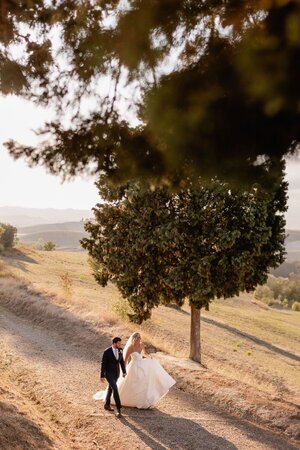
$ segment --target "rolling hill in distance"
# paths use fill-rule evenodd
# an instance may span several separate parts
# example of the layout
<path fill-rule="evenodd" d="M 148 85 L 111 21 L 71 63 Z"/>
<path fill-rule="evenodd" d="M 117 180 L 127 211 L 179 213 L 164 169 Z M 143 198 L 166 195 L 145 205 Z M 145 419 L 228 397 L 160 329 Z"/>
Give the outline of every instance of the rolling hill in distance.
<path fill-rule="evenodd" d="M 43 209 L 33 208 L 11 207 L 0 207 L 0 222 L 9 223 L 18 228 L 18 237 L 21 242 L 28 244 L 36 244 L 40 242 L 53 241 L 58 249 L 73 250 L 82 250 L 79 240 L 86 235 L 84 228 L 84 221 L 92 218 L 92 212 L 88 210 L 62 209 Z"/>
<path fill-rule="evenodd" d="M 17 227 L 18 229 L 24 227 L 45 224 L 49 224 L 69 222 L 78 222 L 84 219 L 88 219 L 92 217 L 92 212 L 89 210 L 65 209 L 39 208 L 30 208 L 16 207 L 4 206 L 0 208 L 0 222 L 9 223 Z"/>
<path fill-rule="evenodd" d="M 78 222 L 69 222 L 49 224 L 44 224 L 18 228 L 18 237 L 22 243 L 29 244 L 35 244 L 42 241 L 44 242 L 49 241 L 53 241 L 58 249 L 73 250 L 83 250 L 79 241 L 87 234 L 84 229 L 84 221 Z"/>
<path fill-rule="evenodd" d="M 34 244 L 40 241 L 53 241 L 58 249 L 73 250 L 78 250 L 82 249 L 79 242 L 81 238 L 87 235 L 84 229 L 84 221 L 91 219 L 93 216 L 92 211 L 88 210 L 64 209 L 48 209 L 13 207 L 0 207 L 0 222 L 9 223 L 17 227 L 20 241 L 27 244 Z M 286 230 L 287 235 L 286 242 L 286 262 L 300 261 L 300 230 Z"/>

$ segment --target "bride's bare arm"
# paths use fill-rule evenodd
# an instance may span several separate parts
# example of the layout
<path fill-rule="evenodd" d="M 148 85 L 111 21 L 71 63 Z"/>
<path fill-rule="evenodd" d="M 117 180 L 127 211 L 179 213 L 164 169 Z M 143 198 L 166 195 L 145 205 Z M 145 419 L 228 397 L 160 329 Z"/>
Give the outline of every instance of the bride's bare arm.
<path fill-rule="evenodd" d="M 141 347 L 143 352 L 143 357 L 150 358 L 152 358 L 151 354 L 150 354 L 147 352 L 143 343 L 141 343 Z"/>
<path fill-rule="evenodd" d="M 126 366 L 127 365 L 132 352 L 133 352 L 133 350 L 132 346 L 130 346 L 127 351 L 126 353 L 125 364 L 125 368 Z"/>

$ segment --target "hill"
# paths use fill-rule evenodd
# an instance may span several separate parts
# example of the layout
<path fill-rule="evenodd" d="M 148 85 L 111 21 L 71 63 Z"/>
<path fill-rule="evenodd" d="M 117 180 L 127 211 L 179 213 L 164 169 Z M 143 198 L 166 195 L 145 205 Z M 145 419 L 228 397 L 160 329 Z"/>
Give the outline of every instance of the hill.
<path fill-rule="evenodd" d="M 57 249 L 82 250 L 79 240 L 88 234 L 84 231 L 84 222 L 80 221 L 81 222 L 69 222 L 49 224 L 43 224 L 26 227 L 22 227 L 18 229 L 18 237 L 21 242 L 27 244 L 37 244 L 41 242 L 51 241 L 55 243 Z"/>
<path fill-rule="evenodd" d="M 300 437 L 299 420 L 300 381 L 298 376 L 300 355 L 297 351 L 300 341 L 299 313 L 273 310 L 256 301 L 248 294 L 225 301 L 221 299 L 214 302 L 210 311 L 202 314 L 202 348 L 204 365 L 201 367 L 187 359 L 190 315 L 188 305 L 181 308 L 159 307 L 154 312 L 152 319 L 140 326 L 126 322 L 126 304 L 112 285 L 102 288 L 94 282 L 85 253 L 39 251 L 23 246 L 0 257 L 0 294 L 1 372 L 10 377 L 10 392 L 15 383 L 27 399 L 34 403 L 39 412 L 69 439 L 69 448 L 104 448 L 108 450 L 118 447 L 121 438 L 125 448 L 148 449 L 176 448 L 205 449 L 235 449 L 240 448 L 294 450 L 298 446 L 288 442 L 286 435 Z M 116 419 L 104 413 L 101 406 L 92 404 L 91 396 L 98 388 L 98 361 L 100 352 L 107 346 L 112 335 L 120 335 L 125 338 L 135 330 L 140 330 L 149 350 L 156 351 L 156 356 L 177 381 L 175 388 L 153 411 L 139 411 L 125 408 L 124 420 L 112 434 Z M 267 432 L 263 425 L 280 431 L 282 436 Z M 243 421 L 238 416 L 259 422 L 260 427 Z M 9 271 L 15 278 L 8 278 Z"/>
<path fill-rule="evenodd" d="M 286 257 L 286 261 L 289 262 L 300 261 L 300 231 L 298 230 L 286 230 L 287 235 L 285 245 L 286 243 L 286 250 L 287 254 Z"/>
<path fill-rule="evenodd" d="M 55 242 L 56 248 L 60 249 L 77 250 L 82 250 L 79 240 L 87 234 L 81 232 L 59 231 L 46 231 L 44 232 L 31 233 L 26 235 L 20 235 L 19 238 L 22 243 L 31 244 L 36 244 L 41 241 L 43 242 L 50 241 Z"/>
<path fill-rule="evenodd" d="M 93 327 L 104 321 L 110 334 L 119 332 L 123 335 L 128 335 L 134 330 L 140 330 L 146 342 L 154 348 L 169 353 L 165 360 L 180 386 L 186 391 L 196 392 L 203 397 L 203 401 L 212 401 L 220 407 L 266 423 L 276 428 L 275 422 L 287 432 L 294 435 L 300 432 L 287 416 L 299 413 L 291 412 L 290 408 L 297 408 L 300 402 L 300 380 L 298 376 L 300 361 L 300 314 L 294 311 L 282 311 L 274 310 L 254 300 L 251 294 L 244 294 L 239 297 L 226 300 L 221 299 L 213 302 L 209 312 L 202 312 L 202 343 L 203 367 L 199 374 L 196 366 L 191 367 L 186 357 L 189 351 L 189 328 L 190 316 L 188 304 L 181 309 L 169 307 L 159 307 L 154 311 L 152 319 L 140 326 L 131 324 L 126 321 L 127 304 L 112 285 L 102 288 L 96 284 L 91 274 L 86 253 L 59 252 L 42 252 L 23 247 L 2 257 L 3 263 L 12 273 L 31 285 L 25 290 L 47 293 L 48 300 L 84 319 Z M 44 306 L 38 297 L 35 306 L 31 303 L 27 306 L 22 293 L 20 305 L 8 292 L 7 300 L 14 310 L 33 315 L 44 324 L 43 311 L 50 316 L 51 323 L 58 321 L 52 315 L 48 306 Z"/>
<path fill-rule="evenodd" d="M 53 223 L 70 222 L 74 221 L 78 222 L 84 219 L 90 218 L 93 213 L 89 210 L 63 209 L 41 208 L 30 208 L 16 207 L 2 206 L 0 209 L 0 222 L 10 223 L 18 228 L 35 225 Z"/>
<path fill-rule="evenodd" d="M 18 228 L 18 232 L 20 235 L 24 234 L 26 235 L 31 233 L 50 232 L 58 231 L 73 232 L 79 232 L 83 233 L 85 232 L 84 227 L 84 223 L 85 222 L 82 221 L 78 222 L 66 222 L 60 223 L 42 224 L 31 226 L 24 227 L 20 227 Z"/>

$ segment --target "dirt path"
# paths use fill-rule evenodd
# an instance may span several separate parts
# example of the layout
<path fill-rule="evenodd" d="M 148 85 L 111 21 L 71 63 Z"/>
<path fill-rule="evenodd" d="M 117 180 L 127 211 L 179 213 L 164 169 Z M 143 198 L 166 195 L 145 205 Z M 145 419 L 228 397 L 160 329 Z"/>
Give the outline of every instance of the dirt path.
<path fill-rule="evenodd" d="M 238 449 L 257 450 L 264 449 L 289 450 L 300 448 L 278 435 L 249 423 L 220 413 L 208 404 L 201 404 L 197 397 L 175 388 L 159 403 L 156 409 L 144 411 L 124 408 L 124 419 L 117 419 L 111 414 L 103 411 L 101 403 L 97 403 L 92 400 L 92 393 L 99 389 L 98 378 L 98 366 L 99 354 L 108 344 L 108 338 L 104 335 L 94 336 L 84 323 L 73 327 L 73 332 L 63 330 L 54 323 L 37 324 L 28 318 L 18 316 L 8 309 L 0 307 L 1 374 L 25 396 L 48 422 L 61 433 L 70 449 L 121 449 L 131 450 L 138 449 L 176 450 L 183 449 L 216 449 L 229 450 Z"/>

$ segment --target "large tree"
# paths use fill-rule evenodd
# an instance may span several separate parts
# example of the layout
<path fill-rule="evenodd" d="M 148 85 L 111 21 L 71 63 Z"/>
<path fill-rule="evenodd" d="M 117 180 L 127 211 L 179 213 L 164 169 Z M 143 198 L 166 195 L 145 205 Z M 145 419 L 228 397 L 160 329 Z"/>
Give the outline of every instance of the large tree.
<path fill-rule="evenodd" d="M 35 100 L 38 104 L 57 107 L 57 118 L 44 126 L 45 142 L 36 147 L 24 146 L 12 141 L 7 146 L 14 157 L 26 156 L 31 164 L 44 163 L 52 172 L 68 176 L 86 170 L 97 172 L 103 171 L 112 179 L 120 181 L 133 177 L 162 177 L 168 182 L 174 183 L 173 173 L 184 163 L 195 176 L 209 177 L 216 175 L 223 179 L 250 181 L 259 180 L 270 157 L 277 158 L 295 151 L 299 145 L 300 59 L 300 4 L 298 0 L 203 0 L 46 0 L 2 0 L 0 11 L 0 90 L 4 95 L 13 93 Z"/>
<path fill-rule="evenodd" d="M 83 247 L 88 250 L 95 263 L 95 279 L 104 287 L 109 281 L 115 284 L 134 312 L 129 318 L 133 321 L 139 323 L 150 318 L 152 309 L 162 304 L 175 303 L 181 306 L 187 298 L 191 308 L 190 359 L 201 362 L 200 343 L 200 312 L 203 307 L 207 309 L 214 298 L 236 296 L 242 291 L 251 291 L 258 285 L 266 282 L 269 267 L 275 267 L 282 263 L 284 254 L 285 223 L 283 214 L 286 209 L 286 183 L 282 182 L 271 193 L 256 186 L 242 192 L 230 190 L 225 183 L 213 180 L 208 187 L 195 180 L 188 187 L 173 193 L 165 187 L 148 187 L 143 184 L 131 182 L 116 188 L 102 178 L 98 185 L 100 196 L 105 201 L 94 208 L 95 220 L 85 225 L 90 237 L 82 240 Z"/>

